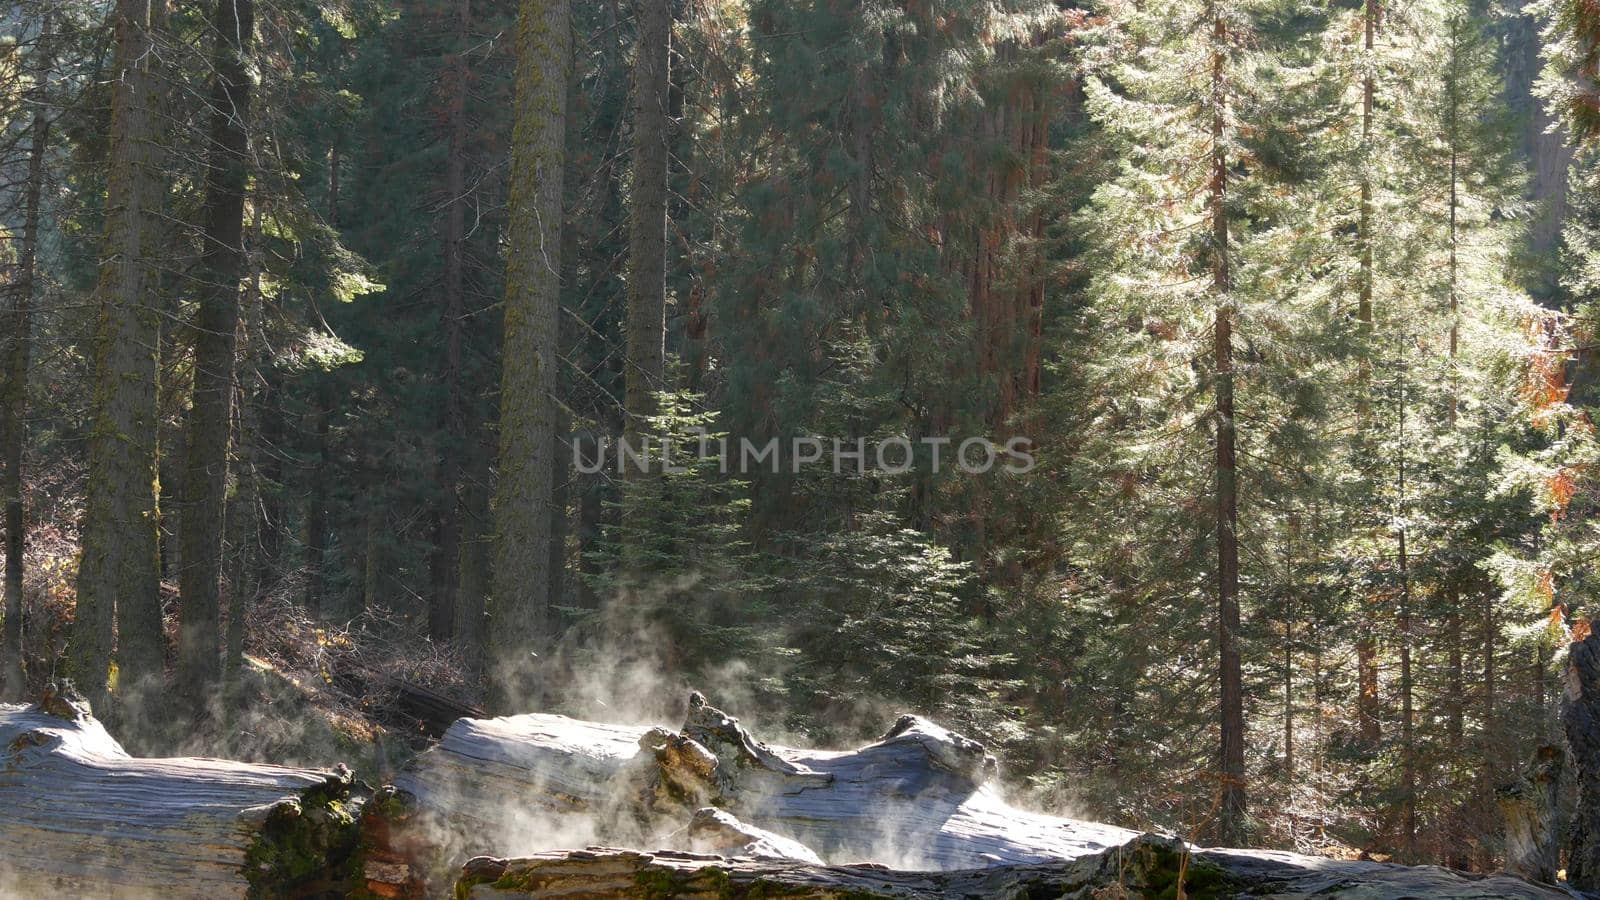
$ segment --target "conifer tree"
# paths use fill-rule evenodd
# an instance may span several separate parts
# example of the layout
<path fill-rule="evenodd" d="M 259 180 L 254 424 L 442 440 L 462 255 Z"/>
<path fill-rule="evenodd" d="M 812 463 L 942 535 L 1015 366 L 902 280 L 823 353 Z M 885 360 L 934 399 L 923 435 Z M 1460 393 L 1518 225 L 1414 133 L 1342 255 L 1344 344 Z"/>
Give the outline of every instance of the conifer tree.
<path fill-rule="evenodd" d="M 654 414 L 653 394 L 664 389 L 666 259 L 669 111 L 669 98 L 672 15 L 669 0 L 638 0 L 633 84 L 632 137 L 633 171 L 630 189 L 626 396 L 627 440 L 637 449 L 642 419 Z"/>
<path fill-rule="evenodd" d="M 1128 160 L 1118 178 L 1098 190 L 1092 216 L 1105 241 L 1098 249 L 1105 272 L 1096 285 L 1107 335 L 1125 353 L 1137 359 L 1139 391 L 1169 392 L 1171 417 L 1140 411 L 1106 424 L 1111 429 L 1189 435 L 1203 422 L 1211 433 L 1211 465 L 1153 476 L 1198 493 L 1202 481 L 1209 481 L 1211 565 L 1189 563 L 1197 577 L 1190 590 L 1209 580 L 1217 643 L 1218 735 L 1215 821 L 1206 823 L 1224 844 L 1244 839 L 1246 786 L 1239 565 L 1238 384 L 1235 329 L 1244 326 L 1232 262 L 1239 243 L 1249 238 L 1233 229 L 1234 193 L 1243 190 L 1237 122 L 1251 26 L 1247 7 L 1219 0 L 1165 3 L 1156 8 L 1114 3 L 1107 8 L 1119 39 L 1144 48 L 1140 53 L 1115 53 L 1111 64 L 1089 84 L 1090 112 L 1123 141 Z M 1195 361 L 1194 371 L 1172 365 L 1181 358 Z M 1163 467 L 1146 459 L 1136 466 Z M 1123 477 L 1147 478 L 1136 470 Z"/>
<path fill-rule="evenodd" d="M 501 391 L 499 468 L 494 505 L 495 532 L 494 579 L 489 608 L 488 658 L 494 706 L 503 710 L 530 691 L 531 656 L 548 636 L 550 509 L 553 492 L 551 459 L 557 438 L 555 400 L 560 298 L 559 257 L 568 70 L 572 50 L 567 0 L 522 0 L 516 34 L 517 74 L 509 196 L 510 236 L 505 308 L 504 373 Z"/>
<path fill-rule="evenodd" d="M 51 53 L 53 18 L 45 13 L 35 43 L 27 96 L 33 108 L 28 131 L 21 233 L 14 266 L 7 266 L 5 339 L 0 345 L 4 350 L 4 371 L 0 378 L 0 464 L 4 470 L 0 486 L 5 537 L 3 600 L 4 631 L 0 649 L 5 661 L 0 668 L 0 696 L 13 701 L 22 699 L 25 693 L 23 626 L 23 594 L 27 522 L 23 473 L 30 362 L 33 350 L 33 308 L 39 270 L 39 245 L 45 156 L 51 141 L 51 119 L 48 104 L 53 64 Z"/>
<path fill-rule="evenodd" d="M 184 498 L 180 518 L 182 554 L 179 664 L 184 688 L 199 710 L 208 701 L 221 678 L 221 590 L 223 579 L 223 544 L 235 391 L 236 339 L 246 258 L 244 244 L 245 202 L 249 170 L 248 133 L 250 102 L 249 70 L 255 29 L 253 0 L 218 0 L 213 23 L 215 45 L 211 96 L 211 141 L 207 167 L 200 296 L 193 325 L 194 379 L 187 428 Z"/>
<path fill-rule="evenodd" d="M 158 121 L 158 44 L 165 14 L 164 3 L 123 0 L 114 7 L 115 36 L 106 229 L 96 300 L 95 375 L 87 494 L 72 653 L 73 669 L 91 700 L 105 700 L 114 651 L 122 685 L 164 674 L 164 653 L 157 565 L 157 387 L 161 307 L 156 256 L 161 227 L 159 219 L 165 188 L 161 173 L 161 131 Z"/>

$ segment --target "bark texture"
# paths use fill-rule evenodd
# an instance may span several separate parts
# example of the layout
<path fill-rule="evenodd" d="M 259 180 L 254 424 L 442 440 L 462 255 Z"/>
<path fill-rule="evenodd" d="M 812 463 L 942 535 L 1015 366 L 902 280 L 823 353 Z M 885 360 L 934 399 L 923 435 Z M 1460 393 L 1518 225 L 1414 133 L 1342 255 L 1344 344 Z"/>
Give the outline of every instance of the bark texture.
<path fill-rule="evenodd" d="M 97 314 L 94 342 L 95 388 L 92 400 L 76 619 L 70 650 L 73 671 L 94 700 L 105 698 L 112 654 L 116 651 L 120 683 L 161 675 L 164 664 L 157 543 L 158 453 L 157 387 L 161 313 L 156 255 L 161 232 L 160 210 L 165 192 L 161 164 L 156 41 L 165 12 L 163 0 L 117 0 L 112 15 L 115 35 L 105 237 L 96 292 Z"/>
<path fill-rule="evenodd" d="M 182 514 L 180 518 L 181 568 L 180 682 L 192 705 L 203 705 L 221 679 L 220 629 L 223 546 L 233 408 L 241 280 L 245 270 L 244 223 L 250 94 L 248 68 L 254 25 L 253 0 L 217 0 L 213 21 L 215 47 L 210 98 L 211 116 L 199 293 L 194 323 L 194 377 L 191 407 L 188 416 Z"/>
<path fill-rule="evenodd" d="M 522 0 L 516 29 L 517 81 L 509 189 L 509 240 L 504 311 L 504 363 L 500 413 L 499 471 L 494 505 L 495 541 L 493 586 L 488 601 L 488 650 L 492 708 L 504 710 L 534 691 L 532 654 L 547 631 L 553 456 L 555 440 L 560 291 L 559 258 L 567 81 L 571 50 L 568 0 Z"/>
<path fill-rule="evenodd" d="M 630 194 L 628 305 L 627 310 L 626 437 L 636 449 L 640 434 L 647 431 L 641 418 L 655 414 L 654 393 L 663 390 L 665 322 L 665 263 L 668 160 L 671 11 L 670 0 L 637 0 L 638 35 L 635 54 L 632 133 L 634 170 Z"/>
<path fill-rule="evenodd" d="M 1569 884 L 1580 891 L 1600 891 L 1600 635 L 1592 634 L 1584 640 L 1571 645 L 1562 706 L 1562 714 L 1573 771 L 1577 780 L 1577 801 L 1569 831 L 1567 874 Z"/>
<path fill-rule="evenodd" d="M 521 859 L 477 858 L 464 867 L 456 895 L 469 900 L 510 900 L 514 898 L 638 898 L 689 897 L 714 900 L 779 896 L 797 898 L 910 898 L 916 900 L 968 897 L 990 900 L 1130 900 L 1134 898 L 1188 897 L 1192 900 L 1244 897 L 1308 897 L 1371 900 L 1412 900 L 1419 897 L 1488 900 L 1553 900 L 1571 895 L 1506 876 L 1482 877 L 1435 868 L 1338 861 L 1270 851 L 1190 850 L 1174 840 L 1147 834 L 1115 848 L 1072 861 L 945 872 L 907 872 L 872 866 L 825 866 L 750 856 L 720 857 L 674 851 L 643 852 L 605 848 L 547 853 Z"/>
<path fill-rule="evenodd" d="M 470 0 L 456 0 L 455 50 L 447 75 L 448 94 L 449 144 L 446 166 L 445 277 L 443 309 L 439 320 L 443 338 L 444 426 L 439 458 L 439 501 L 433 597 L 429 607 L 429 633 L 436 640 L 449 640 L 454 634 L 461 554 L 462 517 L 461 508 L 462 449 L 467 436 L 463 378 L 463 348 L 466 319 L 466 219 L 468 196 L 466 165 L 469 121 L 466 108 L 473 77 L 467 56 L 473 9 Z"/>
<path fill-rule="evenodd" d="M 1555 884 L 1559 870 L 1560 790 L 1565 760 L 1565 754 L 1557 747 L 1543 746 L 1536 751 L 1529 770 L 1522 779 L 1497 791 L 1497 798 L 1506 822 L 1506 872 L 1534 881 Z"/>
<path fill-rule="evenodd" d="M 0 673 L 0 699 L 19 699 L 25 691 L 23 623 L 23 576 L 27 528 L 22 470 L 26 433 L 27 392 L 32 346 L 32 308 L 35 285 L 44 158 L 49 139 L 50 124 L 44 91 L 49 72 L 49 56 L 43 55 L 32 97 L 36 109 L 29 131 L 29 149 L 24 196 L 21 244 L 8 289 L 4 375 L 0 385 L 0 464 L 3 468 L 0 495 L 4 509 L 5 554 L 4 561 L 4 642 L 0 649 L 4 663 Z M 40 42 L 48 41 L 52 22 L 46 17 Z"/>

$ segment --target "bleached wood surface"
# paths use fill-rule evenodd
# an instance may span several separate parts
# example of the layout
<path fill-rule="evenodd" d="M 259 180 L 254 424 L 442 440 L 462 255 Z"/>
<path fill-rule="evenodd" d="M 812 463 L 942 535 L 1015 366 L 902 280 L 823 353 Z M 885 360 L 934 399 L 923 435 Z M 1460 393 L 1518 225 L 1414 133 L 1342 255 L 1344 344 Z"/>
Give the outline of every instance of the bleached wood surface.
<path fill-rule="evenodd" d="M 673 851 L 649 853 L 601 848 L 541 854 L 523 859 L 474 859 L 465 866 L 458 896 L 479 900 L 693 897 L 702 900 L 756 896 L 803 898 L 892 898 L 912 900 L 964 897 L 1004 900 L 1044 897 L 1072 900 L 1172 896 L 1181 859 L 1187 896 L 1198 898 L 1342 898 L 1350 900 L 1563 900 L 1573 895 L 1559 888 L 1536 885 L 1510 876 L 1477 877 L 1435 868 L 1337 861 L 1281 853 L 1248 851 L 1197 851 L 1184 860 L 1181 844 L 1145 835 L 1122 847 L 1070 861 L 1008 865 L 952 872 L 915 872 L 868 866 L 817 866 L 794 861 L 709 857 Z"/>
<path fill-rule="evenodd" d="M 853 751 L 818 751 L 765 746 L 722 712 L 696 699 L 680 730 L 605 725 L 544 714 L 460 722 L 394 782 L 441 828 L 439 840 L 457 864 L 477 855 L 508 856 L 585 845 L 670 846 L 660 841 L 685 825 L 696 808 L 716 805 L 744 822 L 804 845 L 830 863 L 872 861 L 903 868 L 941 870 L 1074 859 L 1125 843 L 1137 835 L 1125 829 L 1020 810 L 1008 805 L 989 782 L 997 768 L 982 746 L 917 717 L 905 717 L 881 740 Z"/>
<path fill-rule="evenodd" d="M 201 758 L 143 759 L 130 757 L 97 721 L 58 698 L 49 707 L 0 705 L 0 897 L 169 898 L 245 897 L 250 886 L 243 868 L 247 851 L 271 813 L 340 777 L 333 773 Z"/>

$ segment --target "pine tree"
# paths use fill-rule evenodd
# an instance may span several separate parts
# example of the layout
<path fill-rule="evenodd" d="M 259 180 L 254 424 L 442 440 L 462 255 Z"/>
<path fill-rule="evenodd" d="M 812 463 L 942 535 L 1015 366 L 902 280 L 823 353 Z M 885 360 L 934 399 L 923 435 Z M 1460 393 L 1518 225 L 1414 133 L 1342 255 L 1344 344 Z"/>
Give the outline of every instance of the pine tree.
<path fill-rule="evenodd" d="M 1250 190 L 1236 171 L 1242 151 L 1236 132 L 1251 25 L 1246 7 L 1212 0 L 1197 4 L 1179 2 L 1148 9 L 1119 4 L 1106 7 L 1118 37 L 1144 47 L 1144 53 L 1120 55 L 1089 85 L 1090 111 L 1102 125 L 1122 138 L 1129 158 L 1118 178 L 1098 191 L 1092 215 L 1106 242 L 1100 248 L 1105 272 L 1097 287 L 1106 329 L 1121 351 L 1138 360 L 1139 391 L 1171 391 L 1171 419 L 1151 410 L 1107 423 L 1108 428 L 1186 435 L 1205 422 L 1212 432 L 1211 466 L 1179 475 L 1177 483 L 1197 491 L 1200 477 L 1210 482 L 1212 565 L 1184 567 L 1209 575 L 1217 640 L 1216 682 L 1219 693 L 1216 818 L 1208 824 L 1223 843 L 1241 842 L 1245 828 L 1246 778 L 1241 641 L 1237 448 L 1239 417 L 1234 335 L 1241 309 L 1232 262 L 1244 235 L 1234 230 L 1235 192 Z M 1196 362 L 1193 373 L 1173 366 L 1180 358 Z M 1146 459 L 1135 465 L 1160 467 L 1162 463 Z M 1135 470 L 1122 477 L 1142 480 Z"/>

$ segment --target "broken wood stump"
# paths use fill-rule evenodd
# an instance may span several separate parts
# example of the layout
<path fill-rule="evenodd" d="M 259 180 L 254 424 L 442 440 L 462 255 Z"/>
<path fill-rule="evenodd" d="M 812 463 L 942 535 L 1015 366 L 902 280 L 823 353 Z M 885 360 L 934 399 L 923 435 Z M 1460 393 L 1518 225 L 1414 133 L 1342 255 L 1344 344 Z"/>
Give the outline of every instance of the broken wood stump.
<path fill-rule="evenodd" d="M 1566 755 L 1560 748 L 1546 745 L 1536 749 L 1528 772 L 1519 781 L 1496 788 L 1496 798 L 1506 823 L 1506 872 L 1541 883 L 1555 884 L 1559 867 L 1560 803 L 1559 793 Z"/>
<path fill-rule="evenodd" d="M 359 880 L 358 837 L 349 771 L 322 771 L 197 758 L 145 759 L 130 757 L 79 700 L 52 691 L 32 706 L 0 705 L 0 895 L 135 898 L 287 898 L 342 897 Z"/>

